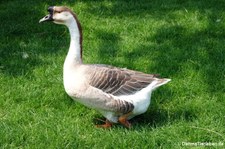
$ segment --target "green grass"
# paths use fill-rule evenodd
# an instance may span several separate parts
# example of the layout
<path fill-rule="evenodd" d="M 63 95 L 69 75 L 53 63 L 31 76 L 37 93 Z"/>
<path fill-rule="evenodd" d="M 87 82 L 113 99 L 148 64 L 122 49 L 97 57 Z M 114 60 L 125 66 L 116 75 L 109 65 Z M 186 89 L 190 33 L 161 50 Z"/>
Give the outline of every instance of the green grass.
<path fill-rule="evenodd" d="M 12 0 L 10 1 L 0 2 L 0 80 L 1 84 L 0 93 L 0 148 L 108 148 L 163 148 L 167 149 L 190 148 L 189 146 L 182 146 L 182 142 L 200 142 L 225 143 L 225 29 L 225 1 L 221 0 L 155 0 L 135 1 L 127 0 L 83 1 L 79 0 L 75 2 L 71 0 L 66 2 L 45 0 Z M 170 83 L 160 88 L 154 92 L 149 110 L 144 114 L 131 120 L 133 127 L 129 130 L 117 124 L 111 130 L 96 129 L 94 125 L 100 122 L 95 119 L 103 117 L 97 112 L 87 108 L 71 100 L 66 94 L 63 88 L 62 73 L 62 68 L 69 44 L 69 34 L 67 28 L 51 23 L 39 24 L 38 20 L 46 14 L 46 10 L 49 5 L 65 5 L 73 9 L 77 14 L 83 28 L 84 40 L 84 53 L 83 57 L 85 63 L 102 63 L 142 71 L 148 73 L 157 73 L 172 79 Z M 211 148 L 224 148 L 222 147 L 211 146 Z"/>

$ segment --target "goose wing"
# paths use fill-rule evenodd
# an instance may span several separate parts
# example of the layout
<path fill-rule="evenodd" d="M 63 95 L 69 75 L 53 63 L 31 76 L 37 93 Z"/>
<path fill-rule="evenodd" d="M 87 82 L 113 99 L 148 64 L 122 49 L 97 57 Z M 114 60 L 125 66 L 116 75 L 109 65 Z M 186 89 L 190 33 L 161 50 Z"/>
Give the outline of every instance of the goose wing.
<path fill-rule="evenodd" d="M 111 94 L 115 96 L 126 95 L 130 95 L 135 93 L 146 87 L 155 80 L 156 75 L 146 74 L 141 72 L 124 69 L 110 66 L 102 65 L 93 65 L 88 69 L 89 79 L 89 84 L 94 87 L 99 89 L 106 93 Z"/>

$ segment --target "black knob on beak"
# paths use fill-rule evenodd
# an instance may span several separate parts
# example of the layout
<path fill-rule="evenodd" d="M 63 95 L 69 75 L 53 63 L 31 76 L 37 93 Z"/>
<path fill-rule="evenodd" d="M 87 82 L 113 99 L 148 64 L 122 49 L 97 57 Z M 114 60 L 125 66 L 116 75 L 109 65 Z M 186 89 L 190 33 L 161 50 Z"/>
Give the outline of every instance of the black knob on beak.
<path fill-rule="evenodd" d="M 39 23 L 47 21 L 53 21 L 53 14 L 54 8 L 53 10 L 54 6 L 51 6 L 46 10 L 50 13 L 43 18 L 39 20 Z"/>
<path fill-rule="evenodd" d="M 50 6 L 47 10 L 49 13 L 53 13 L 53 10 L 54 6 Z"/>

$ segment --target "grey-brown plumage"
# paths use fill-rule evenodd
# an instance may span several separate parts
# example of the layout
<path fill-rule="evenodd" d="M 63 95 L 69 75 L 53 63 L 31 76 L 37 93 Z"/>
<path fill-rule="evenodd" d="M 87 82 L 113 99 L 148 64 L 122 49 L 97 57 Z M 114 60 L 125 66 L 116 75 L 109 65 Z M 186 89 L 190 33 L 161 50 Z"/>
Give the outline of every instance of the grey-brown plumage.
<path fill-rule="evenodd" d="M 109 98 L 105 98 L 105 106 L 102 107 L 107 107 L 107 110 L 111 109 L 112 112 L 115 112 L 123 115 L 124 114 L 131 112 L 134 108 L 134 107 L 133 103 L 123 100 L 119 99 L 120 98 L 116 99 L 113 96 L 109 95 L 110 96 Z M 109 99 L 110 99 L 110 101 L 106 101 Z"/>
<path fill-rule="evenodd" d="M 86 70 L 89 75 L 90 79 L 90 85 L 99 89 L 109 94 L 111 94 L 117 96 L 126 95 L 130 95 L 135 93 L 148 86 L 149 84 L 155 80 L 158 75 L 146 74 L 141 72 L 129 70 L 130 69 L 124 69 L 111 66 L 103 65 L 93 65 L 92 64 L 91 69 Z"/>

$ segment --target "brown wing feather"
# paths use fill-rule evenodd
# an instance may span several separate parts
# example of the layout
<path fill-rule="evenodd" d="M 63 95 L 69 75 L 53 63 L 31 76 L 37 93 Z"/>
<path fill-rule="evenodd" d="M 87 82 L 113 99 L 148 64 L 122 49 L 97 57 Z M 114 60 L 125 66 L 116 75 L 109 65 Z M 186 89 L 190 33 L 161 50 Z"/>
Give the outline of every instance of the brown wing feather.
<path fill-rule="evenodd" d="M 88 73 L 90 78 L 90 82 L 89 80 L 90 85 L 99 89 L 100 89 L 105 92 L 116 96 L 133 94 L 148 86 L 149 84 L 155 80 L 155 75 L 147 74 L 139 72 L 126 69 L 122 69 L 110 66 L 100 65 L 93 65 L 92 64 L 91 69 L 88 69 Z"/>

